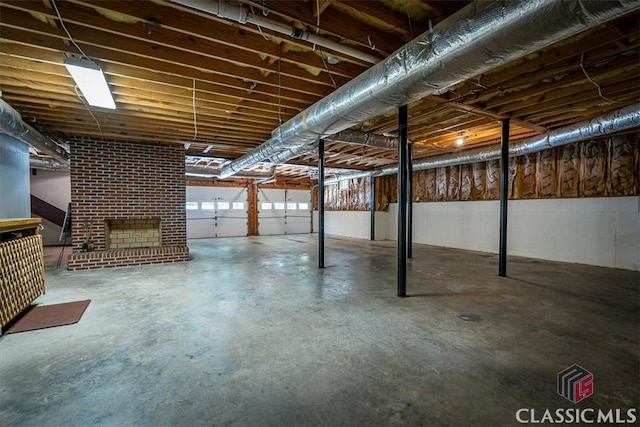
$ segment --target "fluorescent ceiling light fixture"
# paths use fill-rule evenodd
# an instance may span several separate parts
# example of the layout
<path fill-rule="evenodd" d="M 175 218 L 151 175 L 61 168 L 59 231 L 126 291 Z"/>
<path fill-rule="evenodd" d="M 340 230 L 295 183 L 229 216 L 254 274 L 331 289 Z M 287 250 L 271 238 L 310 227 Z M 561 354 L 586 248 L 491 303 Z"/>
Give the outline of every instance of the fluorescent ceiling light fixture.
<path fill-rule="evenodd" d="M 203 151 L 203 153 L 208 153 L 213 147 L 213 145 L 208 145 Z"/>
<path fill-rule="evenodd" d="M 188 143 L 184 143 L 184 149 L 187 150 L 190 148 L 191 144 L 192 143 L 186 142 Z"/>
<path fill-rule="evenodd" d="M 87 59 L 77 58 L 71 58 L 64 61 L 65 66 L 73 78 L 89 105 L 99 107 L 115 110 L 116 106 L 102 70 L 96 63 Z"/>

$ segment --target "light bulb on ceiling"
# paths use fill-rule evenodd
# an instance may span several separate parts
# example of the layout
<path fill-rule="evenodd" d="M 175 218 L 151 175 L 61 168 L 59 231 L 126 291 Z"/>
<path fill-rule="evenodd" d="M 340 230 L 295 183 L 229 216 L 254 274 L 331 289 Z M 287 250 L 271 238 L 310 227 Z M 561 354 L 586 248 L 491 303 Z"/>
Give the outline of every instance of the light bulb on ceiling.
<path fill-rule="evenodd" d="M 464 138 L 461 136 L 459 136 L 456 141 L 456 145 L 458 146 L 462 146 L 464 143 Z"/>

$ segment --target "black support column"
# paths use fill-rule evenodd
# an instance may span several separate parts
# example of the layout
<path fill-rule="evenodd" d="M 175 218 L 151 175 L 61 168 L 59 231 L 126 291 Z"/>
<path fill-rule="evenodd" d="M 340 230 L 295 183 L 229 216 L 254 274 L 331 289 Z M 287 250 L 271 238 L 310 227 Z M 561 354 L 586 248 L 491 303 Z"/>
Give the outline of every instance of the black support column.
<path fill-rule="evenodd" d="M 499 276 L 505 277 L 507 274 L 507 217 L 509 174 L 509 126 L 510 128 L 509 117 L 502 120 L 501 160 L 500 191 L 500 231 L 499 254 Z"/>
<path fill-rule="evenodd" d="M 324 140 L 320 138 L 318 149 L 318 265 L 320 269 L 324 268 L 324 233 L 325 235 L 324 226 L 324 198 L 325 200 L 324 191 Z"/>
<path fill-rule="evenodd" d="M 397 220 L 398 224 L 397 247 L 397 260 L 398 264 L 397 271 L 397 296 L 402 297 L 406 296 L 407 250 L 407 160 L 408 156 L 407 131 L 407 124 L 408 114 L 407 105 L 400 107 L 398 112 L 399 124 L 398 157 L 398 187 L 397 191 L 398 199 L 398 213 Z"/>
<path fill-rule="evenodd" d="M 407 178 L 408 186 L 407 191 L 408 195 L 407 216 L 407 258 L 412 260 L 412 228 L 413 206 L 413 181 L 412 164 L 413 160 L 412 155 L 412 149 L 413 145 L 409 142 L 407 145 Z"/>
<path fill-rule="evenodd" d="M 370 179 L 370 240 L 373 241 L 375 240 L 375 205 L 376 201 L 375 196 L 375 177 L 371 176 Z"/>

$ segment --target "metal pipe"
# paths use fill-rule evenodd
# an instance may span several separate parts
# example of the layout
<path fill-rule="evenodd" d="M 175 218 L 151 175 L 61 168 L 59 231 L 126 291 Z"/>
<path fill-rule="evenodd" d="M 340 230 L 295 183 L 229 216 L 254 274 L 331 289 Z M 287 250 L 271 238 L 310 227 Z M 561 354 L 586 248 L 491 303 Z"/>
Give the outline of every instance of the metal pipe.
<path fill-rule="evenodd" d="M 31 157 L 29 160 L 30 167 L 35 169 L 52 170 L 58 170 L 69 169 L 69 164 L 65 162 L 65 163 L 59 161 L 51 158 L 37 158 Z"/>
<path fill-rule="evenodd" d="M 209 178 L 219 178 L 221 168 L 212 168 L 201 166 L 193 166 L 187 165 L 185 168 L 185 174 L 189 176 L 193 176 Z M 243 171 L 234 176 L 238 178 L 265 179 L 270 179 L 275 177 L 276 170 L 276 166 L 272 166 L 268 171 Z"/>
<path fill-rule="evenodd" d="M 246 155 L 232 162 L 223 174 L 232 175 L 285 149 L 309 144 L 319 137 L 326 137 L 399 107 L 431 95 L 444 93 L 451 87 L 461 82 L 613 19 L 640 9 L 640 0 L 599 1 L 595 0 L 573 0 L 484 1 L 476 0 L 398 50 L 382 61 L 275 129 L 270 139 Z"/>
<path fill-rule="evenodd" d="M 325 180 L 325 185 L 332 185 L 337 184 L 339 181 L 346 180 L 364 178 L 368 178 L 374 176 L 381 176 L 381 175 L 374 173 L 378 170 L 376 169 L 372 171 L 364 171 L 342 175 L 336 175 L 335 177 Z M 397 165 L 394 165 L 395 170 L 394 168 L 393 172 L 387 173 L 383 175 L 389 175 L 397 173 Z"/>
<path fill-rule="evenodd" d="M 347 130 L 324 139 L 342 143 L 370 146 L 382 148 L 393 149 L 397 149 L 397 138 L 385 137 L 353 130 Z M 275 164 L 282 164 L 298 156 L 312 152 L 318 148 L 318 142 L 316 140 L 309 144 L 292 147 L 286 147 L 279 151 L 274 151 L 273 154 L 267 157 L 269 161 Z M 220 174 L 221 179 L 234 175 L 236 172 L 233 163 L 221 169 Z M 253 156 L 254 158 L 261 157 L 261 153 Z"/>
<path fill-rule="evenodd" d="M 510 128 L 509 117 L 501 120 L 502 126 L 501 153 L 501 159 L 500 164 L 501 168 L 500 183 L 500 219 L 499 242 L 499 276 L 506 277 L 507 267 L 507 215 L 508 201 L 509 169 L 509 132 Z"/>
<path fill-rule="evenodd" d="M 320 139 L 318 142 L 318 225 L 319 223 L 318 232 L 318 262 L 319 268 L 324 269 L 324 235 L 325 231 L 324 212 L 324 172 L 324 140 Z"/>
<path fill-rule="evenodd" d="M 375 177 L 371 176 L 370 178 L 370 240 L 373 241 L 375 240 L 375 215 L 376 209 L 375 203 L 376 205 L 375 190 Z"/>
<path fill-rule="evenodd" d="M 304 154 L 309 153 L 317 149 L 318 147 L 318 143 L 317 141 L 312 144 L 296 147 L 290 149 L 286 149 L 279 153 L 272 155 L 268 159 L 271 163 L 279 165 L 283 164 L 294 158 Z M 221 174 L 223 178 L 224 178 L 234 175 L 232 174 L 226 173 L 226 168 L 221 168 Z"/>
<path fill-rule="evenodd" d="M 398 153 L 399 164 L 398 173 L 398 193 L 398 212 L 397 219 L 398 225 L 397 248 L 397 297 L 406 297 L 407 250 L 407 156 L 408 149 L 407 138 L 407 106 L 405 105 L 400 107 L 398 112 L 399 130 Z"/>
<path fill-rule="evenodd" d="M 360 145 L 390 149 L 397 149 L 398 142 L 397 138 L 376 135 L 355 130 L 346 130 L 327 137 L 324 139 L 340 143 Z"/>
<path fill-rule="evenodd" d="M 23 121 L 21 115 L 7 103 L 0 98 L 0 132 L 13 137 L 52 157 L 61 162 L 66 163 L 69 161 L 69 153 L 62 147 L 43 135 L 37 130 Z"/>
<path fill-rule="evenodd" d="M 343 54 L 373 64 L 377 63 L 381 60 L 374 56 L 351 47 L 291 26 L 277 22 L 256 14 L 251 14 L 241 5 L 230 4 L 225 1 L 209 0 L 172 0 L 173 2 L 209 13 L 219 17 L 229 19 L 242 24 L 250 23 L 259 27 L 268 29 L 277 33 L 284 34 L 295 39 L 302 40 L 324 47 Z"/>
<path fill-rule="evenodd" d="M 509 146 L 509 157 L 518 156 L 538 152 L 553 147 L 578 142 L 592 138 L 603 137 L 610 134 L 640 127 L 640 103 L 636 103 L 592 119 L 557 129 Z M 414 163 L 413 171 L 424 170 L 484 161 L 500 159 L 501 155 L 501 144 L 496 144 L 488 147 L 469 150 L 463 152 L 428 158 Z M 398 165 L 392 165 L 375 169 L 371 171 L 345 175 L 325 181 L 325 185 L 336 184 L 338 180 L 360 178 L 371 176 L 383 176 L 397 173 Z"/>
<path fill-rule="evenodd" d="M 412 165 L 413 159 L 412 150 L 413 144 L 408 143 L 407 150 L 407 258 L 412 260 L 412 232 L 413 210 L 413 176 Z"/>
<path fill-rule="evenodd" d="M 295 39 L 307 41 L 312 44 L 316 44 L 351 57 L 373 64 L 380 62 L 380 58 L 345 45 L 325 38 L 301 29 L 282 24 L 268 19 L 256 14 L 249 14 L 247 18 L 248 22 L 260 27 L 269 29 L 275 32 L 287 35 Z"/>

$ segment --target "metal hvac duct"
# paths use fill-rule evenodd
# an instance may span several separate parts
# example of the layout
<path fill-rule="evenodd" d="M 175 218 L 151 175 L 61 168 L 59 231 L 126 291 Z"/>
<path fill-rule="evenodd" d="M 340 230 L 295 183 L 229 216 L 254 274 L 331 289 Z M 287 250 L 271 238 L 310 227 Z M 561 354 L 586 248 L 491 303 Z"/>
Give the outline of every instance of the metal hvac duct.
<path fill-rule="evenodd" d="M 640 128 L 640 102 L 593 119 L 551 131 L 543 135 L 534 137 L 513 145 L 509 149 L 509 156 L 513 157 L 536 152 L 546 149 L 594 138 L 602 137 L 614 133 L 635 128 Z M 460 153 L 443 155 L 414 162 L 413 171 L 430 169 L 484 161 L 499 159 L 501 155 L 500 144 L 487 147 L 470 150 Z M 341 180 L 395 174 L 398 169 L 398 165 L 394 165 L 376 169 L 372 171 L 345 175 L 341 177 L 326 180 L 325 185 L 334 184 Z"/>
<path fill-rule="evenodd" d="M 268 158 L 269 162 L 279 165 L 286 163 L 289 160 L 304 154 L 317 150 L 318 146 L 318 141 L 316 141 L 309 145 L 304 145 L 285 150 L 273 155 Z"/>
<path fill-rule="evenodd" d="M 212 168 L 204 166 L 197 166 L 185 165 L 185 174 L 190 176 L 194 176 L 210 178 L 219 178 L 220 168 Z M 235 176 L 238 178 L 249 178 L 253 179 L 266 178 L 270 178 L 274 176 L 276 171 L 276 167 L 274 166 L 267 171 L 243 171 Z"/>
<path fill-rule="evenodd" d="M 591 28 L 640 8 L 640 0 L 550 0 L 486 1 L 476 0 L 392 54 L 387 58 L 274 130 L 270 139 L 246 155 L 234 161 L 222 170 L 221 177 L 228 177 L 283 150 L 311 144 L 319 137 L 334 134 L 369 119 L 432 94 L 441 94 L 453 85 Z"/>
<path fill-rule="evenodd" d="M 0 132 L 11 136 L 22 141 L 38 150 L 47 154 L 62 162 L 69 162 L 69 153 L 64 149 L 32 127 L 24 122 L 20 114 L 7 103 L 0 98 Z"/>
<path fill-rule="evenodd" d="M 380 136 L 359 131 L 351 130 L 347 130 L 325 138 L 328 140 L 340 143 L 359 145 L 389 149 L 397 149 L 397 138 Z M 318 146 L 318 139 L 311 144 L 299 146 L 284 150 L 267 158 L 271 162 L 277 164 L 285 163 L 291 159 L 312 151 L 317 150 Z"/>
<path fill-rule="evenodd" d="M 69 169 L 69 162 L 62 163 L 54 159 L 44 158 L 30 158 L 30 167 L 37 169 L 54 170 Z M 185 175 L 211 178 L 218 177 L 221 168 L 213 168 L 202 166 L 185 165 Z M 258 179 L 263 178 L 272 178 L 275 174 L 276 169 L 275 166 L 266 171 L 244 171 L 237 175 L 238 178 L 254 178 Z"/>
<path fill-rule="evenodd" d="M 30 167 L 36 169 L 52 170 L 56 170 L 69 169 L 69 162 L 61 162 L 57 160 L 49 158 L 35 158 L 31 157 L 29 160 Z"/>
<path fill-rule="evenodd" d="M 381 136 L 376 135 L 354 130 L 346 130 L 326 137 L 325 139 L 328 140 L 341 143 L 350 144 L 369 146 L 390 149 L 397 149 L 398 138 Z"/>

